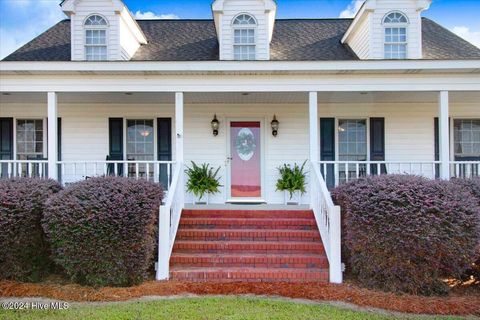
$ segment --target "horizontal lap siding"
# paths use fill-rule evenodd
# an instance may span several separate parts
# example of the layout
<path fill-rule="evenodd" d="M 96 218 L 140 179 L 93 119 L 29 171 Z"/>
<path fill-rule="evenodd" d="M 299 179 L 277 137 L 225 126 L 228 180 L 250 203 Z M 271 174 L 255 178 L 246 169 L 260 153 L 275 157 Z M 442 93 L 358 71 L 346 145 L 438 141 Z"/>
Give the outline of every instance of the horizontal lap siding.
<path fill-rule="evenodd" d="M 370 36 L 371 18 L 371 14 L 358 26 L 358 30 L 353 34 L 349 44 L 352 49 L 357 55 L 361 59 L 366 59 L 370 58 Z"/>
<path fill-rule="evenodd" d="M 216 104 L 214 105 L 187 105 L 185 112 L 185 157 L 187 164 L 191 161 L 202 163 L 207 162 L 216 167 L 221 166 L 222 185 L 227 186 L 227 170 L 225 164 L 227 156 L 227 134 L 228 126 L 227 119 L 240 120 L 263 120 L 264 127 L 262 131 L 265 141 L 265 181 L 266 191 L 264 195 L 268 203 L 283 203 L 283 194 L 275 191 L 275 184 L 278 177 L 276 168 L 284 163 L 303 162 L 308 158 L 308 143 L 309 139 L 308 132 L 308 113 L 306 105 L 230 105 Z M 214 137 L 209 124 L 215 112 L 221 124 L 218 137 Z M 270 123 L 275 113 L 280 123 L 279 137 L 273 139 Z M 212 197 L 212 202 L 223 203 L 227 197 L 226 187 L 221 187 L 221 194 Z M 304 201 L 308 200 L 308 196 L 304 196 Z"/>

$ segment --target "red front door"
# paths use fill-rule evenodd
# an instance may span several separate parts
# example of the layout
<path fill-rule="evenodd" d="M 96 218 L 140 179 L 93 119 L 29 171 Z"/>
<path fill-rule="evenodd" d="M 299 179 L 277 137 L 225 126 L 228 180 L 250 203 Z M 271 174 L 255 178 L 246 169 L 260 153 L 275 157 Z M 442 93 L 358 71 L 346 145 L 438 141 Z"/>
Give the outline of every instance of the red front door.
<path fill-rule="evenodd" d="M 231 197 L 236 198 L 260 198 L 262 194 L 261 185 L 261 126 L 259 121 L 239 122 L 234 121 L 230 125 L 230 141 L 231 163 Z"/>

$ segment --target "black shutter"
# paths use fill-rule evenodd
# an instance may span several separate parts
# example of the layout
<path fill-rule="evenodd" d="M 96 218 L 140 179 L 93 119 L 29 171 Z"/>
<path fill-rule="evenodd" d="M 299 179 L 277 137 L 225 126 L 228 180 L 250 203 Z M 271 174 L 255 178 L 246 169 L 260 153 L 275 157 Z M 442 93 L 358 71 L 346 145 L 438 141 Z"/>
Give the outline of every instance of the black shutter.
<path fill-rule="evenodd" d="M 321 153 L 320 151 L 322 161 L 335 161 L 335 118 L 320 118 L 320 145 Z M 326 166 L 326 172 L 324 172 L 324 166 L 321 166 L 321 171 L 325 179 L 328 188 L 332 188 L 335 186 L 334 165 L 330 164 Z"/>
<path fill-rule="evenodd" d="M 114 161 L 119 161 L 124 159 L 123 140 L 123 118 L 109 118 L 109 155 L 107 156 L 107 160 Z M 108 175 L 114 175 L 115 170 L 113 165 L 108 165 Z M 117 170 L 119 176 L 123 175 L 123 165 L 119 164 Z"/>
<path fill-rule="evenodd" d="M 157 118 L 157 161 L 172 161 L 172 123 L 171 118 Z M 162 164 L 160 167 L 159 176 L 159 180 L 162 185 L 166 187 L 169 185 L 168 176 L 168 165 Z"/>
<path fill-rule="evenodd" d="M 13 151 L 13 118 L 0 118 L 0 160 L 13 160 L 14 156 Z M 7 177 L 8 173 L 8 164 L 1 164 L 1 173 L 0 177 Z"/>
<path fill-rule="evenodd" d="M 370 161 L 385 161 L 385 118 L 370 118 Z M 375 175 L 378 174 L 378 165 L 372 163 L 371 168 L 371 174 Z M 386 167 L 383 163 L 380 167 L 381 173 L 383 174 L 387 173 Z"/>
<path fill-rule="evenodd" d="M 13 160 L 13 118 L 0 118 L 0 160 Z"/>
<path fill-rule="evenodd" d="M 57 118 L 57 150 L 58 154 L 57 159 L 58 161 L 62 161 L 62 123 L 61 118 Z M 58 179 L 58 181 L 62 181 L 62 178 L 61 165 L 57 165 Z"/>

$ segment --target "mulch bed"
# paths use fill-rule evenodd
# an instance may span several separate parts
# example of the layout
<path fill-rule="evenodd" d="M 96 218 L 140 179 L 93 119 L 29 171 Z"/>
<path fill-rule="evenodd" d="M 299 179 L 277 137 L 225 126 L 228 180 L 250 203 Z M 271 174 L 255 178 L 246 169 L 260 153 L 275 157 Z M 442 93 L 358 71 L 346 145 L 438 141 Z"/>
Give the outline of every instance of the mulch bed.
<path fill-rule="evenodd" d="M 0 281 L 0 297 L 38 297 L 79 302 L 125 301 L 146 296 L 172 296 L 185 294 L 208 295 L 239 295 L 248 294 L 274 296 L 305 299 L 316 301 L 341 301 L 365 307 L 371 307 L 400 312 L 421 314 L 456 315 L 475 315 L 480 316 L 480 296 L 479 291 L 454 293 L 447 297 L 423 297 L 408 295 L 398 295 L 361 288 L 351 283 L 336 285 L 311 283 L 301 284 L 279 283 L 193 283 L 172 281 L 164 282 L 148 281 L 138 286 L 126 288 L 103 288 L 97 289 L 71 284 L 45 283 L 39 284 L 20 283 L 9 281 Z"/>

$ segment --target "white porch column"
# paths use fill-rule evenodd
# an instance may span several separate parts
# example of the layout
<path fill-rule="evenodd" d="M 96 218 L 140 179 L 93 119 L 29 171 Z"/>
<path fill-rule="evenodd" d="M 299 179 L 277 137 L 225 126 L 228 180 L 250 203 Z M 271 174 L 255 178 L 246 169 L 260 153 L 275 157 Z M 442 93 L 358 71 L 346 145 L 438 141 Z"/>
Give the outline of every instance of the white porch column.
<path fill-rule="evenodd" d="M 318 115 L 318 96 L 317 92 L 310 92 L 309 95 L 309 156 L 310 160 L 314 165 L 318 165 L 319 157 L 319 131 L 318 124 L 319 120 Z M 315 198 L 313 190 L 313 185 L 311 182 L 310 187 L 310 207 L 312 208 L 313 203 Z"/>
<path fill-rule="evenodd" d="M 176 136 L 176 162 L 180 163 L 184 163 L 184 96 L 183 92 L 177 92 L 175 95 L 175 114 Z"/>
<path fill-rule="evenodd" d="M 48 140 L 48 175 L 50 179 L 58 180 L 58 175 L 57 162 L 58 158 L 57 133 L 58 128 L 57 127 L 58 110 L 57 101 L 57 92 L 48 92 Z"/>
<path fill-rule="evenodd" d="M 449 91 L 440 91 L 439 94 L 439 159 L 441 163 L 440 166 L 440 178 L 446 180 L 450 179 L 450 156 L 449 133 Z"/>

